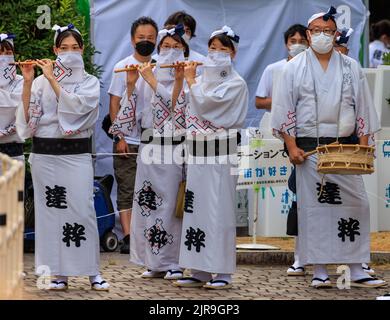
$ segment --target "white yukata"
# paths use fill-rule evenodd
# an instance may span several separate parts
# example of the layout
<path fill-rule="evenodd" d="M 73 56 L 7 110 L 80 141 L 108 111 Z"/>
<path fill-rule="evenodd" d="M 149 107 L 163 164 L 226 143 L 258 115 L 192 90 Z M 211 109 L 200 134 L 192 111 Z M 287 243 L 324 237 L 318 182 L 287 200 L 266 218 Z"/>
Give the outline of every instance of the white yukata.
<path fill-rule="evenodd" d="M 23 86 L 23 77 L 16 74 L 16 66 L 9 66 L 0 70 L 5 73 L 0 74 L 0 151 L 1 149 L 1 145 L 10 144 L 21 144 L 25 141 L 17 134 L 15 125 L 17 108 L 21 101 L 22 97 L 21 97 Z M 24 155 L 22 155 L 12 157 L 18 160 L 24 161 Z"/>
<path fill-rule="evenodd" d="M 180 255 L 180 266 L 204 272 L 222 274 L 233 274 L 236 269 L 236 230 L 235 207 L 237 175 L 231 170 L 237 167 L 234 162 L 236 153 L 231 151 L 229 156 L 222 150 L 220 141 L 220 156 L 215 156 L 214 150 L 215 140 L 236 139 L 239 131 L 244 125 L 248 104 L 248 91 L 246 83 L 236 71 L 231 66 L 204 66 L 202 75 L 196 79 L 196 84 L 192 85 L 188 92 L 189 106 L 187 113 L 187 144 L 189 148 L 187 176 L 186 199 L 183 222 Z M 200 150 L 199 156 L 194 157 L 194 153 L 198 156 L 198 151 L 191 151 L 191 145 L 194 139 L 207 140 L 207 155 L 201 154 L 205 150 Z"/>
<path fill-rule="evenodd" d="M 279 89 L 275 97 L 272 112 L 271 125 L 276 136 L 283 132 L 295 137 L 317 138 L 316 113 L 315 96 L 318 100 L 318 136 L 335 138 L 338 130 L 340 138 L 349 137 L 354 134 L 358 136 L 371 135 L 380 129 L 376 112 L 372 102 L 366 79 L 358 63 L 354 60 L 333 50 L 327 70 L 323 70 L 313 51 L 310 47 L 303 53 L 293 59 L 284 67 Z M 297 195 L 298 210 L 299 256 L 301 264 L 317 264 L 366 263 L 370 261 L 369 214 L 369 204 L 361 175 L 340 175 L 328 174 L 324 176 L 316 171 L 317 155 L 312 155 L 301 165 L 296 165 Z M 337 128 L 338 116 L 340 112 L 339 131 Z M 319 192 L 324 177 L 323 192 Z"/>
<path fill-rule="evenodd" d="M 183 178 L 183 165 L 169 159 L 175 156 L 181 156 L 182 145 L 172 145 L 172 139 L 180 142 L 180 136 L 185 137 L 185 114 L 186 102 L 182 91 L 177 100 L 174 113 L 172 113 L 172 100 L 173 78 L 168 81 L 160 80 L 157 76 L 158 84 L 156 94 L 146 83 L 147 91 L 141 92 L 135 89 L 129 101 L 127 97 L 127 91 L 121 102 L 121 108 L 119 112 L 119 116 L 126 110 L 134 116 L 128 127 L 129 136 L 132 130 L 136 130 L 139 120 L 143 130 L 147 129 L 142 136 L 137 161 L 137 166 L 132 215 L 131 221 L 130 262 L 143 266 L 152 271 L 160 272 L 180 269 L 178 262 L 182 220 L 175 216 L 176 203 L 179 185 Z M 137 110 L 137 101 L 142 98 L 145 93 L 149 96 L 149 105 L 145 105 L 141 111 Z M 173 69 L 160 69 L 164 72 L 173 72 Z M 164 138 L 164 146 L 159 143 Z M 137 82 L 144 81 L 141 77 Z"/>
<path fill-rule="evenodd" d="M 35 216 L 35 261 L 37 274 L 40 266 L 49 266 L 51 275 L 72 276 L 95 276 L 99 274 L 99 238 L 93 196 L 93 181 L 94 177 L 91 154 L 87 153 L 63 155 L 32 153 L 29 159 L 31 167 L 34 190 Z M 100 84 L 98 79 L 84 72 L 81 82 L 71 83 L 59 83 L 61 87 L 61 93 L 58 99 L 48 80 L 42 75 L 35 79 L 32 86 L 32 92 L 29 110 L 30 120 L 26 123 L 22 104 L 19 108 L 17 119 L 17 130 L 24 137 L 71 139 L 91 138 L 94 126 L 98 118 L 98 105 L 100 93 Z"/>

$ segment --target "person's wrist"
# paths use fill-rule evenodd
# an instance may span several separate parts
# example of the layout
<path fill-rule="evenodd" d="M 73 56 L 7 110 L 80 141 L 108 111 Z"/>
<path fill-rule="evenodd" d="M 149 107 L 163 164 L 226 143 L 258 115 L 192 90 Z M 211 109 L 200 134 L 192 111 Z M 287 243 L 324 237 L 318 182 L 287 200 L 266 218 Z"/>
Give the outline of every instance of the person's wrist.
<path fill-rule="evenodd" d="M 55 75 L 47 75 L 45 74 L 46 79 L 50 82 L 56 81 L 55 77 L 53 76 Z"/>
<path fill-rule="evenodd" d="M 113 141 L 116 145 L 117 144 L 122 140 L 123 140 L 123 136 L 118 134 L 119 135 L 114 135 L 113 137 Z"/>

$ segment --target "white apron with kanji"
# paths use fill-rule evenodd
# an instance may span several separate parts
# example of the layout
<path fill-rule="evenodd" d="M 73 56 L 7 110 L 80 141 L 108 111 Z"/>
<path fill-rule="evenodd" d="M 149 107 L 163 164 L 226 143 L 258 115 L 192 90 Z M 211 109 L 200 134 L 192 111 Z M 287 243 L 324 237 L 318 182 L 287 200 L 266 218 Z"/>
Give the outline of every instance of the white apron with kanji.
<path fill-rule="evenodd" d="M 316 169 L 317 163 L 317 155 L 312 155 L 303 164 L 296 166 L 298 215 L 298 228 L 299 232 L 298 243 L 300 261 L 303 265 L 310 264 L 368 263 L 370 259 L 370 213 L 369 204 L 362 177 L 358 175 L 335 175 L 327 174 L 322 182 L 323 175 L 318 173 Z"/>
<path fill-rule="evenodd" d="M 236 198 L 235 194 L 237 177 L 232 170 L 236 165 L 233 154 L 228 156 L 224 155 L 213 157 L 197 157 L 194 159 L 190 154 L 188 160 L 186 196 L 180 252 L 180 266 L 212 273 L 234 273 L 236 269 L 236 220 L 235 216 Z M 231 138 L 236 137 L 237 131 L 228 133 L 228 129 L 239 129 L 243 127 L 248 107 L 248 92 L 246 83 L 231 66 L 214 67 L 210 66 L 204 66 L 203 75 L 197 78 L 197 83 L 188 91 L 189 105 L 187 116 L 187 139 L 200 138 L 212 141 L 216 138 L 225 139 L 229 134 Z"/>
<path fill-rule="evenodd" d="M 37 273 L 42 273 L 42 267 L 48 266 L 51 275 L 74 276 L 87 275 L 91 276 L 99 274 L 99 255 L 100 250 L 96 216 L 93 198 L 93 170 L 91 154 L 63 155 L 58 156 L 32 153 L 29 158 L 34 189 L 35 219 L 35 265 Z M 18 132 L 24 137 L 57 138 L 67 139 L 82 138 L 89 138 L 92 134 L 94 126 L 98 118 L 98 105 L 100 89 L 98 78 L 84 73 L 81 82 L 73 83 L 65 83 L 59 82 L 62 88 L 58 101 L 48 81 L 42 75 L 34 80 L 29 111 L 30 119 L 27 124 L 24 117 L 23 105 L 19 106 L 16 123 Z"/>

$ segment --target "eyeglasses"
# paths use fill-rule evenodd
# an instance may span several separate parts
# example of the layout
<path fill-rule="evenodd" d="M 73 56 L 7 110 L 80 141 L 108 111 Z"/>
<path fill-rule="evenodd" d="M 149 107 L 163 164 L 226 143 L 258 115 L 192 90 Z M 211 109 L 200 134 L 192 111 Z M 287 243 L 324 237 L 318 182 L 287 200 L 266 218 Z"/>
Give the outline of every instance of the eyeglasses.
<path fill-rule="evenodd" d="M 335 34 L 336 30 L 335 30 L 328 28 L 323 29 L 319 28 L 313 28 L 308 30 L 310 31 L 312 35 L 318 35 L 322 32 L 326 35 L 331 36 Z"/>

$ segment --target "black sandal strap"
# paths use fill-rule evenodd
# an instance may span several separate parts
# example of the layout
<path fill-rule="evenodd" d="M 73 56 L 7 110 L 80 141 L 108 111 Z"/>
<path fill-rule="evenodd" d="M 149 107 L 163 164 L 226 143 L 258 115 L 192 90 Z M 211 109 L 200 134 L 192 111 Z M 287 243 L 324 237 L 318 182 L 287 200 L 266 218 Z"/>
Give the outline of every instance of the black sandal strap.
<path fill-rule="evenodd" d="M 171 275 L 176 274 L 183 274 L 183 272 L 179 270 L 169 270 L 167 271 L 171 273 Z"/>
<path fill-rule="evenodd" d="M 300 269 L 303 271 L 304 271 L 304 267 L 298 267 L 296 268 L 292 265 L 289 267 L 294 270 L 294 271 Z"/>
<path fill-rule="evenodd" d="M 104 280 L 100 282 L 96 282 L 96 281 L 90 284 L 93 286 L 97 284 L 99 285 L 103 285 L 104 283 L 108 283 Z"/>
<path fill-rule="evenodd" d="M 211 284 L 221 283 L 227 285 L 230 283 L 228 281 L 216 279 L 215 281 L 214 279 L 209 281 Z"/>
<path fill-rule="evenodd" d="M 357 283 L 359 284 L 364 283 L 369 281 L 378 280 L 378 278 L 372 277 L 368 278 L 363 278 L 352 282 Z"/>
<path fill-rule="evenodd" d="M 196 278 L 192 277 L 185 277 L 179 280 L 183 281 L 181 280 L 187 280 L 199 283 L 204 282 Z"/>
<path fill-rule="evenodd" d="M 315 277 L 317 278 L 313 278 L 312 281 L 316 280 L 319 281 L 323 282 L 324 284 L 326 281 L 330 281 L 330 279 L 329 278 L 323 279 L 319 278 Z"/>

